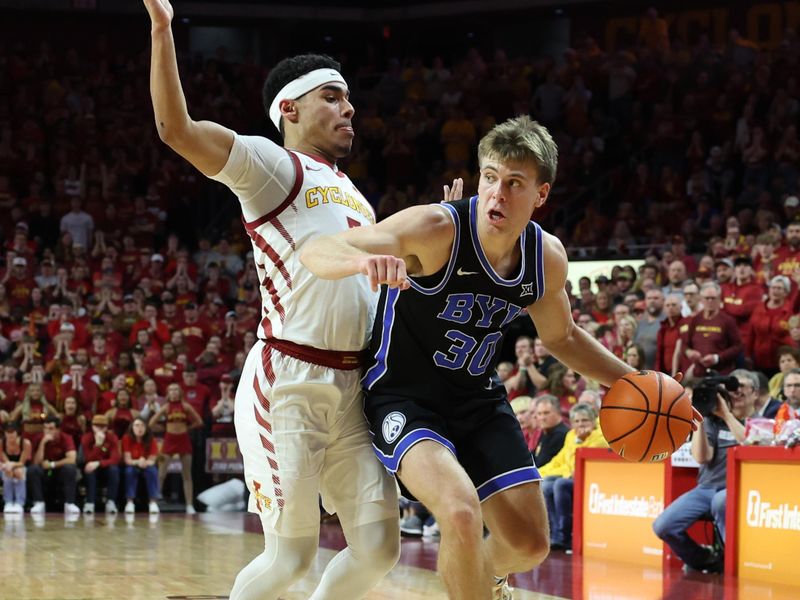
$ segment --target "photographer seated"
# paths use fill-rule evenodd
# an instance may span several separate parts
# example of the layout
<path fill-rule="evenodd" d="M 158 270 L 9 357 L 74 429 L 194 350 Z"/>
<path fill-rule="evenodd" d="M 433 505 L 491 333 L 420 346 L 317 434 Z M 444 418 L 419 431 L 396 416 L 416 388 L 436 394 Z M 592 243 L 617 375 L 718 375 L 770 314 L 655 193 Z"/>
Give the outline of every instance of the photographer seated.
<path fill-rule="evenodd" d="M 760 382 L 754 372 L 738 368 L 728 377 L 709 377 L 686 386 L 693 389 L 692 400 L 695 407 L 705 418 L 693 435 L 691 445 L 692 456 L 700 465 L 697 486 L 672 502 L 654 522 L 653 529 L 657 536 L 666 542 L 683 561 L 688 569 L 709 572 L 721 572 L 722 559 L 713 550 L 698 544 L 687 533 L 688 527 L 710 513 L 723 543 L 725 539 L 726 471 L 727 453 L 729 448 L 741 444 L 745 438 L 744 421 L 753 414 Z"/>

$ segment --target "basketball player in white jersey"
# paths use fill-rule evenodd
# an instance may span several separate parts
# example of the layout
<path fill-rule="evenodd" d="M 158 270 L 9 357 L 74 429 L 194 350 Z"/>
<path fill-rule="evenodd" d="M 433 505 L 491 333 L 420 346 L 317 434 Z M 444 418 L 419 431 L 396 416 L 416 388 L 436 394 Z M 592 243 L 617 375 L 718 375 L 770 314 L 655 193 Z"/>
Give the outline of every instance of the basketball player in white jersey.
<path fill-rule="evenodd" d="M 399 556 L 398 501 L 395 484 L 373 455 L 363 412 L 360 385 L 362 353 L 369 341 L 377 297 L 366 280 L 355 278 L 328 282 L 313 277 L 300 263 L 296 254 L 309 238 L 375 222 L 374 211 L 335 163 L 350 152 L 354 134 L 351 123 L 354 110 L 348 99 L 348 87 L 335 61 L 322 55 L 302 55 L 281 61 L 270 73 L 264 87 L 264 103 L 270 118 L 284 137 L 285 149 L 262 137 L 242 136 L 216 123 L 191 120 L 181 88 L 171 28 L 173 10 L 168 0 L 143 0 L 152 20 L 151 92 L 158 132 L 163 141 L 207 176 L 225 184 L 238 196 L 262 286 L 263 308 L 257 343 L 249 353 L 236 395 L 235 424 L 250 495 L 250 510 L 261 515 L 266 549 L 238 574 L 230 596 L 231 600 L 274 600 L 306 572 L 316 555 L 319 533 L 319 493 L 326 509 L 339 517 L 349 546 L 328 563 L 312 600 L 361 599 L 395 564 Z"/>

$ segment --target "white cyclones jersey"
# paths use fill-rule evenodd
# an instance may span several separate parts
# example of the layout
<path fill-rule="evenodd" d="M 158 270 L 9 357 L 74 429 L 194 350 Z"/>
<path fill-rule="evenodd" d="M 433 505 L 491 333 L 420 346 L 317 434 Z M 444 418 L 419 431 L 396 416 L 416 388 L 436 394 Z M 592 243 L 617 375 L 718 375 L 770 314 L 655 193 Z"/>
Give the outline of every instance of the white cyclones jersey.
<path fill-rule="evenodd" d="M 240 199 L 246 229 L 251 241 L 261 286 L 262 318 L 257 334 L 260 339 L 276 338 L 325 350 L 358 351 L 368 347 L 378 295 L 371 290 L 366 277 L 355 276 L 333 281 L 316 278 L 299 262 L 299 252 L 304 244 L 315 236 L 333 234 L 351 227 L 373 224 L 376 220 L 373 209 L 345 174 L 323 159 L 285 149 L 262 137 L 236 135 L 228 162 L 221 172 L 211 178 L 226 184 Z"/>

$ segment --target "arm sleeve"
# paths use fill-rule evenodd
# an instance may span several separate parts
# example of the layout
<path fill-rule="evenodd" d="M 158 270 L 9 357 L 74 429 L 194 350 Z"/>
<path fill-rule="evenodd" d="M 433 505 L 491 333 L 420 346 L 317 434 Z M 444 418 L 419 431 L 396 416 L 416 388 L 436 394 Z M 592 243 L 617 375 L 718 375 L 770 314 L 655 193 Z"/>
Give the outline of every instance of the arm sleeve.
<path fill-rule="evenodd" d="M 295 162 L 289 152 L 266 138 L 257 136 L 241 136 L 236 134 L 227 162 L 220 172 L 209 178 L 228 186 L 240 200 L 245 221 L 253 221 L 279 208 L 289 195 L 297 177 Z"/>

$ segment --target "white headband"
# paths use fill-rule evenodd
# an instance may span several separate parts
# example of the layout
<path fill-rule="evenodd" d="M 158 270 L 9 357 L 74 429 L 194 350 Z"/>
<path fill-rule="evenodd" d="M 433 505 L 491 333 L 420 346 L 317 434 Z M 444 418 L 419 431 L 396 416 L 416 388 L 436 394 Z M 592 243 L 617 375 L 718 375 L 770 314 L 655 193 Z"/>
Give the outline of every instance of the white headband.
<path fill-rule="evenodd" d="M 281 114 L 279 105 L 282 100 L 294 100 L 302 96 L 312 90 L 324 84 L 335 82 L 340 83 L 347 88 L 347 83 L 341 74 L 336 70 L 329 68 L 324 68 L 311 71 L 289 82 L 280 90 L 271 103 L 269 110 L 269 118 L 280 132 L 280 124 Z"/>

